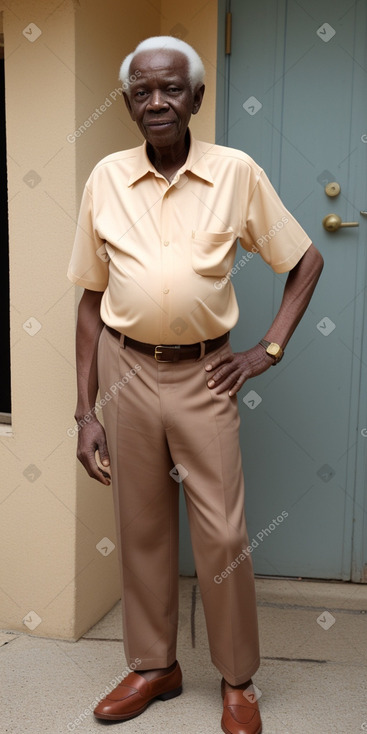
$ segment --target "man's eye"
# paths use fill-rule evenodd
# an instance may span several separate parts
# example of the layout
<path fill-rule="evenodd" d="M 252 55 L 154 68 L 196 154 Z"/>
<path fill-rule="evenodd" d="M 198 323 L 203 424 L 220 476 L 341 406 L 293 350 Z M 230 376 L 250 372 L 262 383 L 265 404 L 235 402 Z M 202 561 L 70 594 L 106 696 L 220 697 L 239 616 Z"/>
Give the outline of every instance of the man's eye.
<path fill-rule="evenodd" d="M 135 96 L 140 97 L 142 97 L 146 95 L 146 91 L 144 90 L 138 90 L 135 95 Z"/>
<path fill-rule="evenodd" d="M 170 87 L 169 87 L 168 91 L 171 92 L 178 92 L 181 90 L 177 87 L 172 86 Z"/>

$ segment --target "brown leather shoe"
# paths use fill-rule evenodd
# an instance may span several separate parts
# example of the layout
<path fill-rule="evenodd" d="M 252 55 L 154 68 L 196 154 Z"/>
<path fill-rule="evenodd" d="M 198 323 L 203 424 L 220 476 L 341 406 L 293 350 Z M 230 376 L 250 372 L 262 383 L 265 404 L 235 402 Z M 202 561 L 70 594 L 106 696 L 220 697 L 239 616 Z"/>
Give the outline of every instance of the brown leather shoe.
<path fill-rule="evenodd" d="M 224 680 L 222 680 L 223 714 L 221 722 L 222 730 L 227 734 L 261 734 L 262 730 L 262 724 L 259 710 L 257 700 L 252 700 L 253 696 L 245 697 L 243 689 L 228 690 L 225 693 Z"/>
<path fill-rule="evenodd" d="M 182 672 L 177 661 L 176 666 L 173 671 L 160 677 L 150 681 L 145 680 L 143 676 L 135 672 L 132 672 L 102 700 L 98 704 L 94 711 L 94 715 L 98 718 L 112 720 L 127 720 L 135 717 L 141 714 L 154 699 L 167 700 L 181 694 L 182 690 Z"/>

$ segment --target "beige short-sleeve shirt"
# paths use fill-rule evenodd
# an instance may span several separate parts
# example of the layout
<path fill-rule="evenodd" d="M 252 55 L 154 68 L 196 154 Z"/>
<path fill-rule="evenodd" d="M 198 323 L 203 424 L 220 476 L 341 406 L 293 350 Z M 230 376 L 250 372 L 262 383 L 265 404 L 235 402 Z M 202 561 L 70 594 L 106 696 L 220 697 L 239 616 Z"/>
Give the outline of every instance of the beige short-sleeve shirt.
<path fill-rule="evenodd" d="M 104 292 L 101 303 L 101 318 L 106 324 L 135 339 L 154 344 L 188 344 L 219 336 L 232 328 L 238 320 L 239 312 L 231 277 L 234 271 L 237 238 L 244 249 L 259 254 L 278 273 L 289 271 L 296 265 L 311 243 L 310 238 L 282 203 L 263 170 L 246 154 L 241 151 L 196 140 L 191 135 L 188 158 L 170 184 L 154 167 L 147 156 L 146 144 L 107 156 L 95 166 L 85 186 L 68 274 L 70 281 L 87 289 Z M 245 286 L 248 269 L 240 276 Z"/>

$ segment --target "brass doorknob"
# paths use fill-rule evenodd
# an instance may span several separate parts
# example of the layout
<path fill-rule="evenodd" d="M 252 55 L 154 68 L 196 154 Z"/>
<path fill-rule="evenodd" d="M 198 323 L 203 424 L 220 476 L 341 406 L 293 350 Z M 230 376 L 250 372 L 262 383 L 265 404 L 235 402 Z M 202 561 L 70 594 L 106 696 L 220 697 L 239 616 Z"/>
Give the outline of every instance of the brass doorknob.
<path fill-rule="evenodd" d="M 322 221 L 322 223 L 325 229 L 330 232 L 334 232 L 343 227 L 358 227 L 360 223 L 356 222 L 342 222 L 341 218 L 337 215 L 332 213 L 325 217 Z"/>

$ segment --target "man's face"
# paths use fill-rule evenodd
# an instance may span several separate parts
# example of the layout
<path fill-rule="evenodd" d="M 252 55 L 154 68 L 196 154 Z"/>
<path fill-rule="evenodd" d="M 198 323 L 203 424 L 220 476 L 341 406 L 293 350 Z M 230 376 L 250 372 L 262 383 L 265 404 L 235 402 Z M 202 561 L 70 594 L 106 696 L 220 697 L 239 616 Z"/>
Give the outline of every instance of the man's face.
<path fill-rule="evenodd" d="M 191 88 L 188 76 L 188 63 L 186 57 L 180 52 L 168 50 L 152 50 L 138 53 L 132 61 L 131 68 L 140 70 L 140 77 L 130 85 L 129 96 L 124 94 L 126 104 L 132 118 L 137 124 L 145 139 L 157 150 L 174 146 L 181 143 L 184 139 L 191 115 L 197 113 L 200 107 L 204 91 L 204 84 L 194 93 Z"/>

